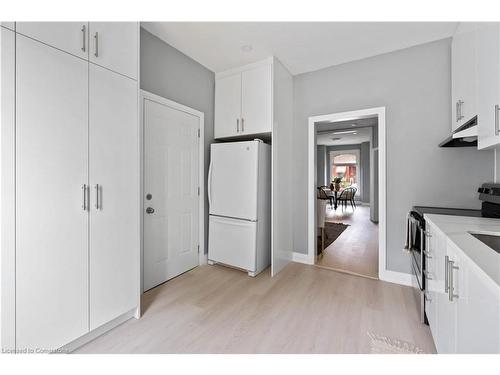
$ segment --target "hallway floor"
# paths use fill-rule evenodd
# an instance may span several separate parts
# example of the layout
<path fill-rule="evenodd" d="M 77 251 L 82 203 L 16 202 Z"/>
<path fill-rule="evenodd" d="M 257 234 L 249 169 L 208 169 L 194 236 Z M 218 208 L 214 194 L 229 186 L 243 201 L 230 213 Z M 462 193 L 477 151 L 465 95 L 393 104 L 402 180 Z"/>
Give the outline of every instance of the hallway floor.
<path fill-rule="evenodd" d="M 326 220 L 330 222 L 349 224 L 349 226 L 335 241 L 324 250 L 323 255 L 316 263 L 317 266 L 369 277 L 374 278 L 378 278 L 378 225 L 370 221 L 370 208 L 367 206 L 358 205 L 354 212 L 350 206 L 342 211 L 342 207 L 338 207 L 336 211 L 327 206 Z"/>

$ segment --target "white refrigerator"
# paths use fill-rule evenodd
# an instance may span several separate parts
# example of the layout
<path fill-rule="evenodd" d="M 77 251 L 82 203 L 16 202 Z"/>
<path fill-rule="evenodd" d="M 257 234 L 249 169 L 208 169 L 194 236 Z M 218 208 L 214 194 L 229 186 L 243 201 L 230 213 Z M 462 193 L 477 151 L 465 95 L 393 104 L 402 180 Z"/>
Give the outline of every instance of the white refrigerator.
<path fill-rule="evenodd" d="M 208 259 L 209 264 L 218 263 L 247 271 L 250 276 L 255 276 L 270 265 L 271 255 L 271 146 L 259 140 L 224 143 L 211 144 L 210 163 L 208 181 L 209 217 L 209 236 Z"/>

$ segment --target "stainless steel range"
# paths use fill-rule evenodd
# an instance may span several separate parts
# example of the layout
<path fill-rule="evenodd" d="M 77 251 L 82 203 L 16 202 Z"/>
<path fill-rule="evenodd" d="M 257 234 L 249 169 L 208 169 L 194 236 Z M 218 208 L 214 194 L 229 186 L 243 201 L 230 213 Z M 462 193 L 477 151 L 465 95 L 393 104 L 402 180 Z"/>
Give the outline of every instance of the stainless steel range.
<path fill-rule="evenodd" d="M 479 198 L 482 202 L 480 210 L 469 209 L 421 206 L 414 206 L 408 215 L 406 242 L 405 248 L 410 252 L 415 289 L 415 293 L 420 309 L 421 322 L 427 324 L 427 319 L 425 315 L 425 294 L 427 281 L 426 280 L 425 260 L 426 254 L 426 227 L 424 214 L 433 214 L 478 217 L 487 217 L 500 218 L 500 184 L 485 183 L 478 190 Z"/>

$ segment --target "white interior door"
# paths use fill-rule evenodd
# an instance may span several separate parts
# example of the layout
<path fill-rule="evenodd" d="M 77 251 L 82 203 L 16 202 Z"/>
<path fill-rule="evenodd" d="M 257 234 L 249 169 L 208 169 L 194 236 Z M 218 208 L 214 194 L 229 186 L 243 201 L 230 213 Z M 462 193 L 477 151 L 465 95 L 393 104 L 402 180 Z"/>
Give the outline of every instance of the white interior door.
<path fill-rule="evenodd" d="M 138 58 L 137 58 L 139 30 L 136 22 L 89 22 L 89 33 L 90 43 L 89 60 L 94 63 L 102 66 L 114 71 L 137 80 L 137 70 Z"/>
<path fill-rule="evenodd" d="M 17 22 L 16 27 L 17 32 L 47 44 L 54 47 L 82 58 L 87 59 L 89 51 L 88 44 L 88 22 Z"/>
<path fill-rule="evenodd" d="M 83 184 L 88 184 L 87 162 L 88 146 L 88 62 L 23 36 L 17 35 L 16 57 L 16 348 L 57 348 L 88 332 L 88 212 L 83 209 Z"/>
<path fill-rule="evenodd" d="M 93 329 L 136 307 L 139 295 L 140 245 L 139 223 L 140 215 L 139 201 L 140 197 L 139 186 L 140 177 L 139 166 L 139 143 L 137 82 L 91 63 L 89 69 L 89 90 L 90 104 L 89 109 L 90 193 L 90 327 Z"/>
<path fill-rule="evenodd" d="M 199 173 L 199 141 L 198 132 L 200 121 L 198 117 L 145 98 L 144 103 L 144 256 L 144 291 L 152 288 L 198 265 L 199 213 L 198 179 Z"/>
<path fill-rule="evenodd" d="M 208 183 L 210 214 L 214 215 L 254 221 L 257 220 L 258 178 L 258 141 L 249 141 L 247 142 L 221 143 L 211 145 L 209 178 Z"/>

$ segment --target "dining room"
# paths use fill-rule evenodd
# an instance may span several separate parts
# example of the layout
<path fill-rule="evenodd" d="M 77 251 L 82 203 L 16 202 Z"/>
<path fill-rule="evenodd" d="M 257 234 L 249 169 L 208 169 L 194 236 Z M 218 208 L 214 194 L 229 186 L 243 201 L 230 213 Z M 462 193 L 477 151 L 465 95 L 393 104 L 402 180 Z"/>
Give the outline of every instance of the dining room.
<path fill-rule="evenodd" d="M 333 122 L 318 123 L 316 127 L 317 179 L 317 217 L 318 229 L 316 265 L 320 267 L 371 278 L 378 278 L 378 198 L 377 189 L 378 165 L 377 161 L 378 145 L 378 117 L 371 117 L 354 120 L 348 120 Z"/>

